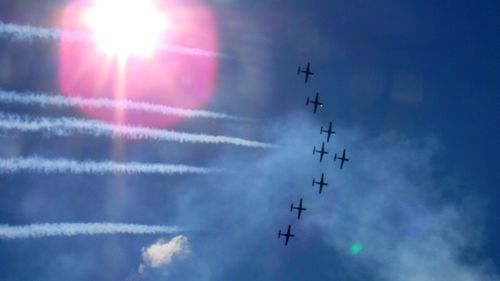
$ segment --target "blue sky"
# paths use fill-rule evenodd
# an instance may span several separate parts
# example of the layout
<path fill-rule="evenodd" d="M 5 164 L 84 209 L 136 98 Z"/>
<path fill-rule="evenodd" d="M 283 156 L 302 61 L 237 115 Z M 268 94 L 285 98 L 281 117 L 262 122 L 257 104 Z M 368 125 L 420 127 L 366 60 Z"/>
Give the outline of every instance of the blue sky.
<path fill-rule="evenodd" d="M 131 235 L 58 237 L 22 240 L 0 240 L 0 280 L 256 280 L 499 280 L 500 250 L 498 218 L 498 124 L 497 119 L 499 58 L 497 33 L 499 6 L 493 1 L 439 1 L 308 1 L 233 1 L 213 0 L 206 3 L 215 13 L 221 50 L 237 59 L 219 61 L 214 97 L 205 109 L 260 119 L 256 122 L 189 120 L 176 125 L 173 130 L 227 135 L 276 143 L 283 148 L 270 150 L 206 144 L 182 144 L 166 142 L 117 140 L 79 135 L 52 137 L 39 133 L 1 132 L 0 157 L 40 155 L 51 158 L 62 157 L 78 159 L 109 160 L 121 149 L 123 161 L 179 163 L 227 169 L 228 174 L 168 176 L 160 175 L 48 175 L 28 173 L 0 175 L 0 223 L 23 224 L 42 222 L 118 222 L 202 227 L 210 230 L 184 233 L 190 250 L 180 247 L 170 262 L 157 267 L 145 265 L 148 246 L 172 242 L 175 235 Z M 16 41 L 0 38 L 0 88 L 19 91 L 33 90 L 57 92 L 57 44 Z M 0 21 L 53 27 L 64 1 L 18 1 L 0 4 Z M 313 146 L 322 144 L 318 129 L 333 120 L 337 134 L 327 147 L 331 154 L 346 148 L 351 160 L 341 172 L 331 158 L 321 165 L 311 153 Z M 0 111 L 38 116 L 66 116 L 87 117 L 79 110 L 0 105 Z M 304 105 L 306 97 L 318 91 L 326 104 L 316 116 Z M 283 229 L 291 222 L 297 235 L 286 249 L 276 237 L 278 229 Z M 316 74 L 307 85 L 296 74 L 296 67 L 310 61 Z M 302 197 L 308 209 L 299 222 L 289 211 L 289 204 Z M 324 171 L 330 184 L 321 196 L 309 184 Z M 356 255 L 349 254 L 350 246 L 360 242 L 364 248 Z"/>

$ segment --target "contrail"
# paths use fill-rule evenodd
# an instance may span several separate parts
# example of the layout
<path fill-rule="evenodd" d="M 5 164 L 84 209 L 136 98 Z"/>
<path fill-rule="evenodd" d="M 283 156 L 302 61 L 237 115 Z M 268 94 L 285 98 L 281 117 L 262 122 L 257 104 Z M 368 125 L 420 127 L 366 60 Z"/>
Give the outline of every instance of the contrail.
<path fill-rule="evenodd" d="M 139 102 L 127 100 L 116 100 L 104 98 L 67 97 L 48 93 L 32 92 L 22 92 L 8 91 L 0 89 L 0 102 L 8 104 L 39 105 L 39 106 L 78 107 L 104 109 L 119 109 L 135 111 L 139 111 L 164 115 L 171 115 L 189 118 L 201 118 L 224 119 L 228 119 L 244 121 L 249 121 L 252 119 L 246 118 L 242 118 L 223 113 L 201 110 L 193 110 L 177 108 L 143 102 Z"/>
<path fill-rule="evenodd" d="M 28 25 L 23 25 L 4 23 L 0 21 L 0 34 L 4 36 L 10 36 L 15 39 L 20 40 L 40 39 L 53 40 L 78 41 L 87 41 L 92 39 L 86 34 L 81 32 L 71 31 L 64 31 L 59 29 L 53 28 L 39 27 Z"/>
<path fill-rule="evenodd" d="M 0 129 L 9 130 L 17 130 L 27 132 L 42 131 L 51 135 L 64 136 L 76 133 L 87 134 L 94 136 L 104 136 L 113 138 L 122 137 L 132 139 L 147 139 L 159 141 L 168 141 L 213 144 L 227 144 L 257 148 L 276 148 L 277 145 L 238 138 L 223 136 L 218 136 L 202 134 L 195 134 L 143 127 L 124 125 L 118 125 L 95 120 L 63 117 L 64 118 L 34 118 L 30 119 L 14 114 L 4 114 L 0 113 Z"/>
<path fill-rule="evenodd" d="M 38 238 L 54 236 L 65 236 L 88 235 L 111 234 L 168 234 L 189 231 L 190 229 L 175 226 L 153 225 L 128 224 L 120 223 L 56 223 L 54 224 L 44 223 L 42 224 L 34 224 L 18 226 L 4 225 L 0 225 L 0 239 L 19 239 Z"/>
<path fill-rule="evenodd" d="M 163 45 L 159 47 L 160 50 L 168 52 L 179 53 L 188 55 L 199 56 L 213 57 L 222 58 L 228 60 L 236 60 L 231 56 L 226 54 L 218 53 L 213 52 L 197 48 L 186 47 L 182 46 L 170 45 Z"/>
<path fill-rule="evenodd" d="M 32 39 L 47 40 L 61 40 L 73 42 L 88 42 L 93 40 L 88 33 L 67 30 L 63 30 L 56 28 L 50 28 L 27 25 L 23 25 L 8 23 L 4 23 L 0 21 L 0 36 L 9 36 L 18 40 L 28 40 Z M 234 57 L 224 54 L 200 49 L 174 45 L 163 45 L 158 48 L 163 51 L 172 52 L 189 55 L 198 56 L 214 57 L 227 59 L 231 59 Z"/>
<path fill-rule="evenodd" d="M 90 161 L 80 161 L 60 158 L 58 159 L 48 159 L 37 157 L 21 157 L 19 158 L 8 158 L 0 159 L 0 174 L 10 174 L 23 171 L 43 173 L 62 173 L 85 174 L 104 174 L 108 173 L 117 174 L 161 174 L 165 175 L 176 174 L 207 174 L 215 172 L 220 172 L 220 170 L 182 165 L 151 163 L 127 162 L 123 163 L 111 161 L 98 162 Z"/>

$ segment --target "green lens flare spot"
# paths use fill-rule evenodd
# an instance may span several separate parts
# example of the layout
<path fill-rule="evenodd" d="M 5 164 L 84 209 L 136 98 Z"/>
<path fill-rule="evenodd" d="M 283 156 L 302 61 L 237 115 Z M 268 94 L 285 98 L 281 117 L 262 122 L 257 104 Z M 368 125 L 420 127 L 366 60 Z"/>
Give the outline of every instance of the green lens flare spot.
<path fill-rule="evenodd" d="M 351 255 L 355 255 L 359 254 L 362 250 L 363 249 L 363 245 L 360 243 L 356 243 L 352 245 L 350 249 L 350 253 Z"/>

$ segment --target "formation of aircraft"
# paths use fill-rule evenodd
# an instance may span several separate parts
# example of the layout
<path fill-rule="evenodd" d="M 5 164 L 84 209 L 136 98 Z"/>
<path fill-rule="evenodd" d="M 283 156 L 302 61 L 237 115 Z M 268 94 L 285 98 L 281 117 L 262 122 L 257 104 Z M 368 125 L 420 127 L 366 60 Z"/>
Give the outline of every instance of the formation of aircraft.
<path fill-rule="evenodd" d="M 340 168 L 341 169 L 343 169 L 344 163 L 345 162 L 350 160 L 347 158 L 346 157 L 346 149 L 343 149 L 343 152 L 341 157 L 338 157 L 337 154 L 335 154 L 334 159 L 334 161 L 339 160 L 341 161 Z"/>
<path fill-rule="evenodd" d="M 305 83 L 307 83 L 309 79 L 309 76 L 314 75 L 313 71 L 312 73 L 310 67 L 310 62 L 308 62 L 307 65 L 306 70 L 302 70 L 300 66 L 298 67 L 297 71 L 297 75 L 300 75 L 301 73 L 305 74 Z"/>
<path fill-rule="evenodd" d="M 290 238 L 295 236 L 295 235 L 291 233 L 291 226 L 289 223 L 287 231 L 284 235 L 279 229 L 278 238 L 279 238 L 283 236 L 283 237 L 287 237 L 285 239 L 285 246 L 289 245 L 288 244 L 288 242 Z"/>
<path fill-rule="evenodd" d="M 329 142 L 331 136 L 335 134 L 337 132 L 333 131 L 332 127 L 332 123 L 330 120 L 329 125 L 327 130 L 323 129 L 323 127 L 321 127 L 320 132 L 320 134 L 326 133 L 327 135 L 327 142 Z"/>
<path fill-rule="evenodd" d="M 324 177 L 324 172 L 323 174 L 322 172 L 320 181 L 316 181 L 315 177 L 314 179 L 313 177 L 312 185 L 314 188 L 314 185 L 319 185 L 319 194 L 321 194 L 324 186 L 328 186 L 328 184 L 329 183 L 325 182 Z"/>
<path fill-rule="evenodd" d="M 316 155 L 314 154 L 319 153 L 320 155 L 319 162 L 322 162 L 323 158 L 323 157 L 325 154 L 329 154 L 329 152 L 325 150 L 325 144 L 323 141 L 321 148 L 321 150 L 317 150 L 315 146 L 313 149 L 313 155 Z"/>
<path fill-rule="evenodd" d="M 303 207 L 303 200 L 304 199 L 300 198 L 299 205 L 298 207 L 294 207 L 294 206 L 293 202 L 291 205 L 290 212 L 293 212 L 294 209 L 299 211 L 296 213 L 298 213 L 297 218 L 300 219 L 302 212 L 303 211 L 307 210 L 307 209 Z"/>
<path fill-rule="evenodd" d="M 319 93 L 317 92 L 314 100 L 310 100 L 310 97 L 307 97 L 306 104 L 306 105 L 313 104 L 313 112 L 316 113 L 318 108 L 323 106 L 323 103 L 319 101 Z"/>
<path fill-rule="evenodd" d="M 316 114 L 318 107 L 323 107 L 323 103 L 319 99 L 319 93 L 317 92 L 314 100 L 307 96 L 306 105 L 313 104 L 313 113 Z M 332 122 L 330 121 L 327 129 L 321 126 L 320 131 L 320 135 L 326 134 L 326 142 L 329 143 L 332 136 L 336 134 L 333 128 Z M 303 198 L 300 198 L 298 206 L 294 206 L 294 203 L 291 203 L 290 212 L 297 210 L 297 219 L 300 220 L 303 211 L 307 210 L 303 205 Z M 318 182 L 314 177 L 312 181 L 312 186 L 319 186 L 319 194 L 322 194 L 323 188 L 328 185 L 325 179 L 325 174 L 321 172 L 321 177 Z M 290 238 L 295 237 L 295 234 L 292 234 L 291 229 L 291 224 L 289 224 L 286 233 L 282 233 L 281 228 L 278 233 L 278 238 L 285 237 L 285 246 L 287 246 Z M 322 148 L 318 150 L 315 145 L 313 148 L 313 156 L 317 153 L 319 154 L 319 162 L 321 163 L 325 154 L 330 154 L 325 148 L 325 143 L 323 140 L 321 147 Z M 335 152 L 334 158 L 334 162 L 340 159 L 340 169 L 343 169 L 344 163 L 350 160 L 346 156 L 346 149 L 343 149 L 342 155 L 338 156 Z M 305 83 L 307 83 L 310 75 L 314 74 L 311 70 L 310 64 L 308 61 L 307 65 L 306 70 L 302 70 L 300 66 L 298 67 L 297 74 L 305 73 Z"/>

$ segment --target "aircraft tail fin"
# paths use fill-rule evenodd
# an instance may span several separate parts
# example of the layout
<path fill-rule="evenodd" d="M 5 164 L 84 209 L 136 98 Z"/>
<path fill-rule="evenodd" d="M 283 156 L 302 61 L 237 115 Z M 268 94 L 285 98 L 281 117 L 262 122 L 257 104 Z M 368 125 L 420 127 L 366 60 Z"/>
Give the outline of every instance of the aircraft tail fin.
<path fill-rule="evenodd" d="M 300 65 L 297 70 L 297 74 L 300 75 L 301 69 Z"/>
<path fill-rule="evenodd" d="M 334 160 L 335 162 L 338 158 L 336 152 L 334 156 Z"/>
<path fill-rule="evenodd" d="M 292 202 L 290 209 L 290 213 L 291 212 L 293 211 L 293 207 L 294 207 Z"/>
<path fill-rule="evenodd" d="M 279 230 L 278 237 L 279 238 L 280 238 L 282 234 L 281 235 L 281 230 Z"/>
<path fill-rule="evenodd" d="M 314 177 L 312 181 L 312 186 L 314 186 L 316 182 Z"/>

